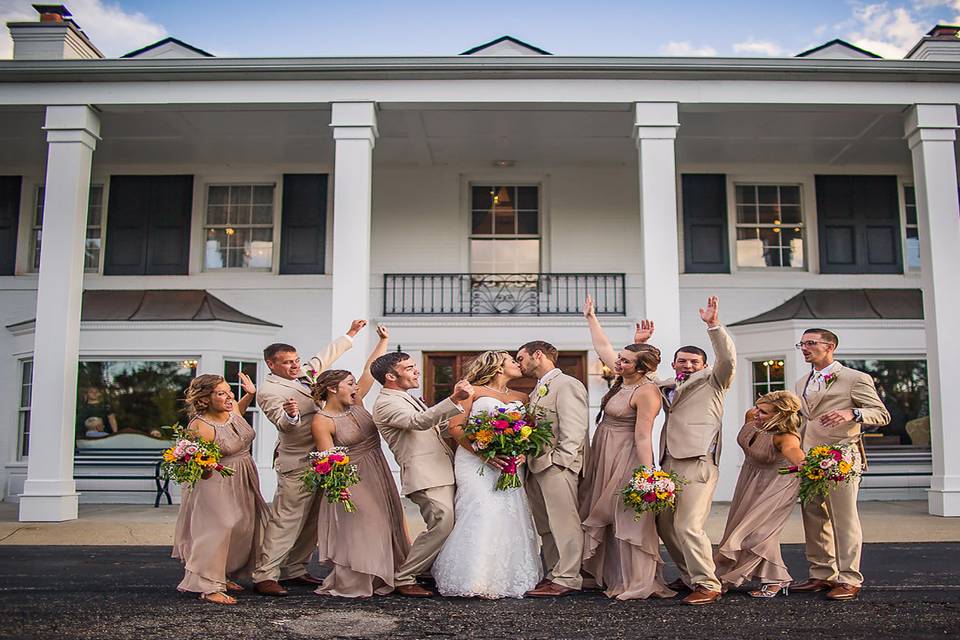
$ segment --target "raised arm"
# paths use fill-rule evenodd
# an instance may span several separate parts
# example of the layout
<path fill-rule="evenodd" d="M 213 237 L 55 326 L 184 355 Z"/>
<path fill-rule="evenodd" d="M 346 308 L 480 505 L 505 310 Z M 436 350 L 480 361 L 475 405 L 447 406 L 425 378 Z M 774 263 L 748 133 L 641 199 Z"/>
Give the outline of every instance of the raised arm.
<path fill-rule="evenodd" d="M 637 415 L 635 424 L 634 439 L 640 465 L 650 466 L 654 464 L 652 440 L 653 424 L 661 408 L 662 399 L 659 391 L 654 384 L 643 384 L 633 394 L 632 403 L 637 411 Z"/>
<path fill-rule="evenodd" d="M 242 390 L 244 391 L 244 395 L 235 403 L 234 411 L 240 415 L 244 415 L 256 396 L 256 387 L 250 378 L 245 374 L 239 371 L 238 375 Z"/>
<path fill-rule="evenodd" d="M 358 395 L 362 399 L 366 396 L 375 381 L 371 373 L 371 368 L 373 361 L 385 354 L 388 348 L 389 340 L 389 331 L 386 326 L 378 325 L 376 330 L 379 340 L 365 364 L 363 372 L 358 382 Z"/>
<path fill-rule="evenodd" d="M 353 339 L 367 324 L 366 320 L 359 319 L 352 322 L 350 327 L 344 335 L 337 338 L 332 342 L 304 363 L 304 370 L 311 370 L 317 374 L 329 368 L 342 354 L 352 348 Z"/>
<path fill-rule="evenodd" d="M 614 367 L 617 357 L 617 353 L 604 332 L 596 316 L 594 305 L 591 295 L 587 295 L 583 308 L 583 315 L 587 320 L 593 346 L 602 363 L 611 369 Z"/>
<path fill-rule="evenodd" d="M 733 340 L 719 321 L 719 302 L 717 296 L 709 296 L 707 303 L 707 308 L 699 310 L 701 318 L 707 326 L 707 331 L 716 359 L 711 369 L 710 380 L 715 387 L 724 391 L 729 389 L 732 385 L 735 373 L 736 360 L 737 356 Z"/>
<path fill-rule="evenodd" d="M 317 451 L 325 451 L 334 447 L 333 436 L 335 432 L 335 425 L 332 419 L 319 413 L 315 413 L 312 419 L 311 426 L 311 430 L 315 447 Z"/>

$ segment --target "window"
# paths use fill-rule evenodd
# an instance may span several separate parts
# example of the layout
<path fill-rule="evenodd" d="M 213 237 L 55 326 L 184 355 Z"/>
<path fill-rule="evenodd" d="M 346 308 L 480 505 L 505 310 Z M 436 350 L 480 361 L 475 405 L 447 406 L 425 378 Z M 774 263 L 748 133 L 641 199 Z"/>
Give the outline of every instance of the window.
<path fill-rule="evenodd" d="M 538 186 L 473 186 L 471 190 L 471 226 L 470 241 L 471 273 L 540 273 L 540 235 L 539 190 Z"/>
<path fill-rule="evenodd" d="M 928 450 L 930 446 L 929 400 L 927 382 L 927 364 L 925 360 L 845 360 L 841 361 L 846 366 L 868 373 L 874 378 L 878 394 L 891 415 L 890 424 L 874 430 L 869 427 L 865 428 L 864 443 L 867 448 L 888 447 L 910 447 Z"/>
<path fill-rule="evenodd" d="M 171 434 L 163 428 L 178 423 L 185 425 L 187 418 L 183 401 L 186 389 L 196 374 L 197 360 L 170 361 L 166 360 L 122 360 L 118 361 L 83 361 L 79 363 L 78 372 L 76 435 L 78 448 L 148 448 L 161 447 Z"/>
<path fill-rule="evenodd" d="M 99 272 L 100 266 L 101 247 L 103 234 L 103 185 L 91 185 L 89 191 L 84 263 L 84 270 L 88 272 Z M 37 190 L 32 229 L 32 257 L 31 268 L 34 272 L 39 270 L 41 253 L 41 238 L 45 188 L 41 186 Z"/>
<path fill-rule="evenodd" d="M 206 215 L 204 226 L 205 234 L 204 265 L 206 269 L 250 269 L 271 270 L 273 263 L 274 206 L 274 184 L 262 185 L 212 185 L 208 187 Z"/>
<path fill-rule="evenodd" d="M 912 271 L 921 269 L 919 231 L 915 188 L 911 185 L 904 185 L 905 228 L 906 250 L 906 263 L 907 269 Z"/>
<path fill-rule="evenodd" d="M 31 417 L 33 360 L 22 360 L 20 364 L 21 373 L 20 382 L 20 391 L 18 415 L 18 458 L 25 458 L 29 453 L 29 441 Z"/>
<path fill-rule="evenodd" d="M 756 361 L 752 362 L 753 377 L 753 400 L 767 393 L 785 389 L 784 366 L 784 359 L 781 357 L 760 361 Z"/>
<path fill-rule="evenodd" d="M 230 385 L 236 399 L 239 400 L 244 394 L 239 379 L 239 371 L 250 377 L 256 385 L 257 377 L 257 369 L 258 363 L 254 361 L 225 360 L 223 376 Z M 252 426 L 254 423 L 256 400 L 254 399 L 244 416 L 248 423 Z"/>
<path fill-rule="evenodd" d="M 803 245 L 804 229 L 799 185 L 750 185 L 738 184 L 735 188 L 736 210 L 737 267 L 782 267 L 802 269 L 804 265 L 804 249 Z"/>

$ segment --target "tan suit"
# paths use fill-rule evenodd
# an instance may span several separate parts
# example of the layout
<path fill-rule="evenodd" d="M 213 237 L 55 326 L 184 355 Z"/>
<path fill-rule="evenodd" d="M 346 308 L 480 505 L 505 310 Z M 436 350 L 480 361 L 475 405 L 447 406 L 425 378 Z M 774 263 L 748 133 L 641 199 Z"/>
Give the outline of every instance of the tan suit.
<path fill-rule="evenodd" d="M 551 421 L 555 439 L 553 446 L 548 446 L 541 455 L 528 461 L 529 470 L 525 485 L 538 532 L 541 537 L 546 572 L 545 579 L 570 589 L 580 589 L 582 585 L 580 571 L 582 555 L 583 537 L 578 508 L 579 475 L 589 451 L 588 436 L 589 423 L 587 391 L 581 381 L 561 373 L 537 385 L 530 396 L 531 403 L 546 419 Z M 547 394 L 541 397 L 538 391 L 541 385 L 547 386 Z"/>
<path fill-rule="evenodd" d="M 707 330 L 716 358 L 714 365 L 693 374 L 678 386 L 675 380 L 663 380 L 658 383 L 664 395 L 665 420 L 660 439 L 660 461 L 662 468 L 675 473 L 686 481 L 677 497 L 675 510 L 666 510 L 657 517 L 657 528 L 666 548 L 680 571 L 681 578 L 689 586 L 701 585 L 717 592 L 722 587 L 716 576 L 711 543 L 704 529 L 718 479 L 718 466 L 721 447 L 721 431 L 724 397 L 734 379 L 736 359 L 735 345 L 724 327 Z"/>
<path fill-rule="evenodd" d="M 862 424 L 882 426 L 889 423 L 890 415 L 877 394 L 874 381 L 868 374 L 835 363 L 833 371 L 837 376 L 829 386 L 813 381 L 813 372 L 797 381 L 795 388 L 802 401 L 802 446 L 805 451 L 820 444 L 855 443 L 859 453 L 857 462 L 862 469 L 866 468 L 861 435 Z M 842 484 L 830 492 L 826 499 L 815 499 L 802 507 L 803 522 L 806 541 L 805 549 L 810 568 L 810 577 L 857 586 L 862 585 L 863 577 L 859 570 L 862 547 L 862 532 L 857 507 L 857 501 L 860 480 Z M 830 411 L 860 408 L 863 422 L 850 421 L 828 428 L 820 424 L 819 417 Z"/>
<path fill-rule="evenodd" d="M 317 545 L 317 519 L 321 495 L 305 491 L 299 477 L 306 466 L 308 453 L 315 448 L 311 428 L 312 419 L 317 410 L 308 386 L 302 381 L 285 379 L 271 373 L 266 376 L 257 393 L 257 404 L 278 431 L 278 440 L 274 454 L 274 466 L 277 472 L 278 484 L 253 578 L 255 582 L 295 578 L 306 573 L 310 557 Z M 349 337 L 341 336 L 310 359 L 304 366 L 322 372 L 353 345 Z M 299 420 L 292 421 L 283 409 L 283 403 L 290 398 L 296 399 L 299 410 Z"/>
<path fill-rule="evenodd" d="M 430 408 L 407 392 L 382 388 L 373 410 L 374 421 L 400 466 L 401 492 L 418 506 L 427 527 L 415 540 L 403 564 L 396 572 L 395 586 L 414 585 L 417 577 L 429 570 L 454 525 L 454 485 L 453 454 L 443 439 L 442 430 L 446 428 L 446 421 L 462 412 L 462 408 L 448 398 Z"/>

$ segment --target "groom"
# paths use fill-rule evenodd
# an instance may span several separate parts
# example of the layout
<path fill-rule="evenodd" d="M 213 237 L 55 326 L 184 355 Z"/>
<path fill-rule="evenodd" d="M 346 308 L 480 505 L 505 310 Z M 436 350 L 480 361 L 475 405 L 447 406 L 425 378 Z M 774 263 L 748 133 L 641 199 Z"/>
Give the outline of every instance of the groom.
<path fill-rule="evenodd" d="M 577 499 L 580 472 L 588 451 L 588 396 L 584 385 L 577 379 L 565 374 L 556 366 L 558 351 L 553 345 L 542 341 L 531 341 L 519 348 L 516 359 L 524 375 L 537 378 L 537 384 L 530 396 L 531 407 L 552 423 L 555 441 L 538 456 L 529 460 L 526 488 L 537 529 L 542 539 L 546 576 L 527 596 L 538 597 L 564 596 L 580 589 L 583 584 L 580 573 L 583 539 Z"/>
<path fill-rule="evenodd" d="M 417 577 L 428 572 L 454 525 L 454 475 L 452 463 L 452 453 L 443 438 L 441 427 L 445 428 L 447 420 L 465 411 L 460 404 L 473 396 L 472 385 L 463 379 L 457 383 L 451 396 L 429 409 L 423 401 L 413 397 L 407 392 L 420 386 L 420 371 L 408 354 L 393 351 L 378 358 L 371 364 L 371 374 L 383 387 L 374 405 L 373 419 L 400 467 L 401 492 L 418 506 L 427 528 L 414 541 L 406 558 L 395 574 L 395 591 L 401 595 L 412 597 L 431 597 L 433 593 L 417 583 Z"/>

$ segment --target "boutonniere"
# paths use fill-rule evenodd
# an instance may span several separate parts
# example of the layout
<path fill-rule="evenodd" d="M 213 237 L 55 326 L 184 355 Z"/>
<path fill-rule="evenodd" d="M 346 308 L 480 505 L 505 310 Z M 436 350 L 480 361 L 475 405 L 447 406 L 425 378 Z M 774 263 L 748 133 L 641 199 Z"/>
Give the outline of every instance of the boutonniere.
<path fill-rule="evenodd" d="M 312 367 L 309 367 L 304 370 L 304 373 L 309 380 L 310 380 L 311 384 L 315 384 L 321 373 Z"/>
<path fill-rule="evenodd" d="M 547 396 L 549 392 L 549 386 L 544 383 L 539 386 L 537 390 L 537 394 L 541 399 Z"/>
<path fill-rule="evenodd" d="M 828 374 L 821 376 L 825 389 L 829 389 L 832 384 L 837 380 L 838 376 L 838 372 L 832 372 Z"/>
<path fill-rule="evenodd" d="M 677 386 L 681 385 L 688 377 L 688 374 L 683 372 L 678 372 L 675 378 L 675 382 Z"/>

